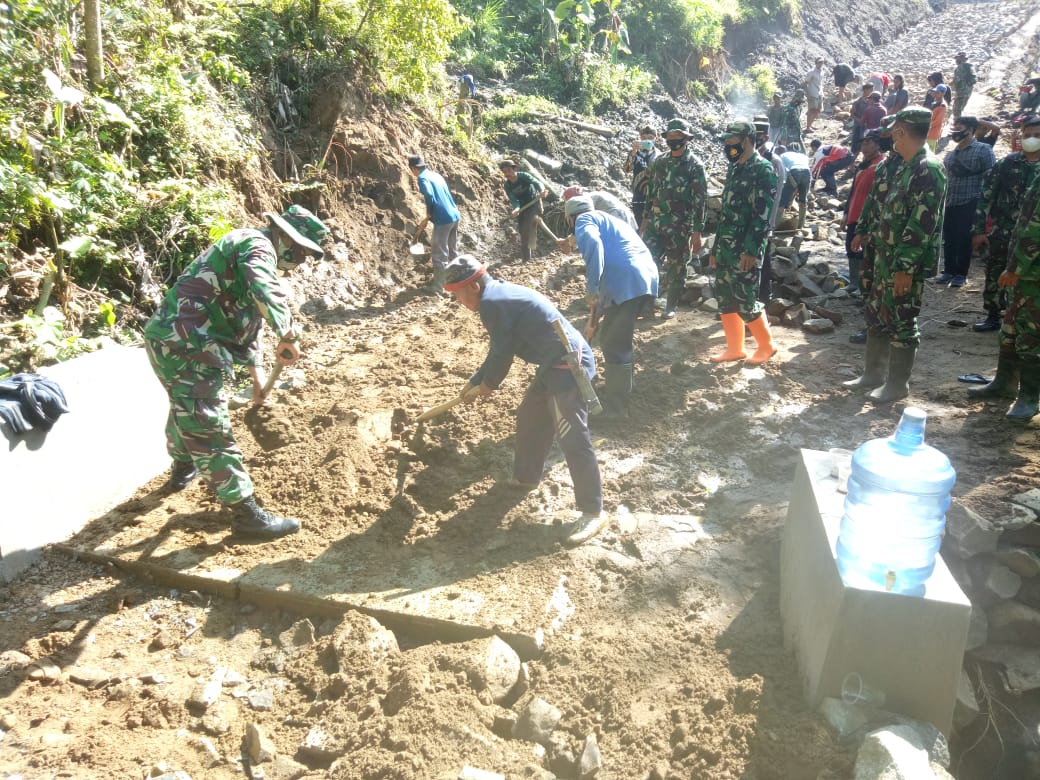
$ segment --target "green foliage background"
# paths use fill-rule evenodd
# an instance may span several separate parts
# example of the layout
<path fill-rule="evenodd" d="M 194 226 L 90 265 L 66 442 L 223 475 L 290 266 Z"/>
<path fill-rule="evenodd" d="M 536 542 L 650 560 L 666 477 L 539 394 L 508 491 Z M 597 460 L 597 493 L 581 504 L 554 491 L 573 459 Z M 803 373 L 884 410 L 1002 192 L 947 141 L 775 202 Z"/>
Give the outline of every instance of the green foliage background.
<path fill-rule="evenodd" d="M 751 14 L 797 15 L 796 0 L 458 0 L 296 0 L 195 0 L 185 15 L 174 15 L 180 0 L 101 0 L 106 68 L 102 83 L 88 86 L 82 60 L 82 6 L 72 0 L 5 0 L 0 3 L 0 311 L 18 259 L 33 258 L 32 267 L 54 281 L 54 294 L 3 315 L 25 315 L 18 330 L 0 328 L 0 376 L 14 336 L 22 338 L 24 365 L 90 347 L 79 336 L 117 337 L 136 326 L 130 314 L 149 311 L 168 282 L 213 240 L 247 218 L 242 195 L 230 184 L 243 178 L 264 179 L 269 168 L 260 140 L 264 123 L 288 143 L 308 124 L 316 94 L 330 79 L 361 80 L 390 102 L 414 101 L 434 108 L 450 90 L 447 74 L 468 70 L 480 78 L 509 78 L 522 93 L 590 115 L 646 96 L 659 76 L 671 90 L 697 96 L 711 90 L 726 26 Z M 501 107 L 484 115 L 485 133 L 515 109 Z M 745 78 L 760 88 L 771 80 L 759 72 Z M 49 301 L 61 310 L 45 313 Z M 446 126 L 457 120 L 449 110 Z"/>

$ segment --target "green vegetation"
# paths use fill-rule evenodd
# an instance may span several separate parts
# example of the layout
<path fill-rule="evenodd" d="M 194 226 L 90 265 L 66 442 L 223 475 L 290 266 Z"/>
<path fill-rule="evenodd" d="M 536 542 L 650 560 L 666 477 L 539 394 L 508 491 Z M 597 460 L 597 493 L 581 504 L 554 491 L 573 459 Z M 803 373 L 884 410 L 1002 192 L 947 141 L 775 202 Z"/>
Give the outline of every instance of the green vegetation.
<path fill-rule="evenodd" d="M 728 101 L 735 104 L 741 104 L 750 99 L 765 103 L 769 101 L 779 88 L 775 75 L 769 65 L 760 63 L 751 66 L 745 74 L 735 73 L 731 75 L 725 86 L 725 94 Z"/>

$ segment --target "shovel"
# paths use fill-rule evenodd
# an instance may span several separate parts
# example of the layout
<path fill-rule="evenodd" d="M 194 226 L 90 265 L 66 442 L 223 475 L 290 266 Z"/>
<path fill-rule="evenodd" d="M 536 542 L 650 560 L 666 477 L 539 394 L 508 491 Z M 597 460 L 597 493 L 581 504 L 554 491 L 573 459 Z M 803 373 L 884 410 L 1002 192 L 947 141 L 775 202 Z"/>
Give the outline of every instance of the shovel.
<path fill-rule="evenodd" d="M 417 427 L 406 449 L 414 454 L 423 443 L 425 422 L 445 413 L 465 400 L 464 396 L 460 395 L 447 402 L 425 412 L 417 418 Z M 396 477 L 396 495 L 402 495 L 405 477 L 407 472 L 408 465 L 412 458 L 403 447 L 398 455 L 398 465 Z"/>
<path fill-rule="evenodd" d="M 429 216 L 419 224 L 412 238 L 412 242 L 409 246 L 409 253 L 414 257 L 419 257 L 424 255 L 427 251 L 425 245 L 420 241 L 420 237 L 424 231 L 429 221 Z"/>
<path fill-rule="evenodd" d="M 262 388 L 262 396 L 264 399 L 268 398 L 270 393 L 273 389 L 283 369 L 283 363 L 276 363 Z M 238 409 L 249 405 L 252 401 L 252 397 L 241 393 L 230 398 L 227 406 L 231 409 Z M 283 352 L 283 357 L 287 358 L 291 357 L 291 353 Z"/>

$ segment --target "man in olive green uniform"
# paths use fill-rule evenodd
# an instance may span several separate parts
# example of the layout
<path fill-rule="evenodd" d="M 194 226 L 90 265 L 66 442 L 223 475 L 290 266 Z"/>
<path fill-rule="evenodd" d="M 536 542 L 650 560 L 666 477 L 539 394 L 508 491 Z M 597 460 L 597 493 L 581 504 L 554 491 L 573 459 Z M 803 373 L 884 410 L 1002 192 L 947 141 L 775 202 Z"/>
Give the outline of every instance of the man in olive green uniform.
<path fill-rule="evenodd" d="M 754 125 L 739 121 L 730 124 L 719 138 L 724 144 L 724 153 L 729 164 L 722 199 L 722 207 L 717 234 L 709 264 L 717 272 L 715 285 L 726 341 L 726 349 L 722 354 L 709 358 L 713 362 L 743 360 L 746 356 L 744 350 L 745 322 L 757 341 L 757 351 L 747 362 L 753 364 L 765 362 L 776 352 L 762 306 L 757 296 L 761 263 L 769 236 L 777 179 L 773 166 L 756 152 Z"/>
<path fill-rule="evenodd" d="M 799 88 L 794 93 L 788 105 L 784 107 L 781 116 L 781 124 L 778 138 L 774 142 L 785 147 L 789 150 L 800 152 L 804 152 L 804 146 L 802 140 L 802 126 L 801 117 L 802 107 L 805 101 L 805 92 Z"/>
<path fill-rule="evenodd" d="M 878 198 L 876 223 L 879 231 L 876 237 L 873 276 L 865 311 L 868 328 L 864 375 L 844 385 L 856 389 L 872 389 L 868 396 L 875 404 L 894 401 L 909 395 L 909 382 L 920 341 L 918 322 L 925 276 L 934 271 L 937 261 L 946 189 L 946 174 L 943 164 L 927 147 L 926 141 L 932 113 L 926 109 L 915 107 L 904 109 L 885 123 L 890 128 L 894 149 L 903 162 L 888 181 L 887 193 Z"/>
<path fill-rule="evenodd" d="M 262 229 L 234 229 L 194 260 L 176 281 L 144 330 L 146 347 L 153 369 L 171 399 L 166 431 L 167 447 L 173 462 L 168 488 L 181 491 L 201 473 L 210 483 L 221 501 L 232 508 L 232 529 L 237 534 L 273 538 L 298 531 L 299 521 L 275 516 L 255 504 L 251 481 L 231 430 L 225 381 L 233 379 L 235 365 L 247 365 L 254 383 L 253 401 L 261 403 L 264 383 L 260 368 L 260 334 L 265 320 L 278 337 L 277 360 L 286 365 L 300 357 L 296 343 L 300 335 L 288 305 L 288 292 L 277 276 L 277 268 L 289 269 L 305 261 L 310 255 L 323 256 L 317 243 L 328 233 L 324 225 L 306 209 L 293 205 L 282 215 L 264 213 L 270 224 Z"/>
<path fill-rule="evenodd" d="M 1035 177 L 1023 199 L 1019 216 L 1010 238 L 1007 270 L 999 277 L 999 285 L 1011 293 L 1011 301 L 1001 328 L 997 375 L 990 384 L 976 390 L 973 395 L 987 397 L 1008 396 L 1017 398 L 1005 416 L 1011 421 L 1026 423 L 1037 415 L 1040 396 L 1040 177 Z"/>
<path fill-rule="evenodd" d="M 955 120 L 960 118 L 972 93 L 976 81 L 976 77 L 971 64 L 967 60 L 967 54 L 963 52 L 958 52 L 955 57 L 956 65 L 952 80 L 954 96 L 952 112 Z"/>
<path fill-rule="evenodd" d="M 704 167 L 688 146 L 692 133 L 689 125 L 684 119 L 674 118 L 667 125 L 665 137 L 670 153 L 657 156 L 650 168 L 647 195 L 647 207 L 640 231 L 660 270 L 666 296 L 665 319 L 674 317 L 677 304 L 685 286 L 687 264 L 692 255 L 700 251 L 704 226 L 707 186 Z"/>
<path fill-rule="evenodd" d="M 989 252 L 986 262 L 986 272 L 983 301 L 987 314 L 986 319 L 975 324 L 975 332 L 988 332 L 1000 329 L 1001 295 L 998 281 L 1007 266 L 1009 241 L 1017 220 L 1025 193 L 1040 168 L 1040 117 L 1033 115 L 1022 126 L 1023 151 L 1009 154 L 988 171 L 977 207 L 971 247 L 977 252 L 988 245 Z M 987 235 L 987 219 L 992 219 L 992 227 Z"/>
<path fill-rule="evenodd" d="M 516 161 L 505 159 L 498 164 L 505 178 L 504 188 L 512 209 L 512 216 L 517 217 L 520 242 L 520 256 L 523 261 L 532 259 L 532 251 L 537 239 L 535 228 L 537 219 L 542 215 L 541 199 L 545 197 L 547 192 L 541 182 L 529 173 L 519 171 Z"/>

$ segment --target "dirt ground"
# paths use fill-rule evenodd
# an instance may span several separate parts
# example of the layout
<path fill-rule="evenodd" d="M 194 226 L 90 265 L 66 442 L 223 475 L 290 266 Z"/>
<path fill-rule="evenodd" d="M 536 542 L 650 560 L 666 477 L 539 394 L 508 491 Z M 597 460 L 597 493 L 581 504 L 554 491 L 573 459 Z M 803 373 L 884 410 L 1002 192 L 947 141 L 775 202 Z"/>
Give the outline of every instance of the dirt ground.
<path fill-rule="evenodd" d="M 28 778 L 136 778 L 180 770 L 196 780 L 243 777 L 247 724 L 257 724 L 279 756 L 254 777 L 455 778 L 464 764 L 514 777 L 572 777 L 587 736 L 594 733 L 603 759 L 597 778 L 827 779 L 851 777 L 855 747 L 841 744 L 802 702 L 795 660 L 784 650 L 779 611 L 779 542 L 799 449 L 849 448 L 892 431 L 907 404 L 928 411 L 927 441 L 949 456 L 958 473 L 954 496 L 985 515 L 1002 511 L 1009 496 L 1038 484 L 1038 425 L 1012 426 L 1001 404 L 969 402 L 957 375 L 994 370 L 997 338 L 964 327 L 982 317 L 980 267 L 962 290 L 927 288 L 922 322 L 923 341 L 909 400 L 876 408 L 840 386 L 861 366 L 862 348 L 847 341 L 863 322 L 855 299 L 829 303 L 845 317 L 832 334 L 815 335 L 775 326 L 779 355 L 761 367 L 709 364 L 706 357 L 724 342 L 714 314 L 682 308 L 675 319 L 639 322 L 632 420 L 593 429 L 612 524 L 606 532 L 573 551 L 559 544 L 573 504 L 570 480 L 557 452 L 538 490 L 519 496 L 499 484 L 510 475 L 515 410 L 531 370 L 516 364 L 501 392 L 432 423 L 404 469 L 404 495 L 397 496 L 399 454 L 418 413 L 453 397 L 483 357 L 487 344 L 478 318 L 449 299 L 420 292 L 429 261 L 410 268 L 404 229 L 420 207 L 400 157 L 419 147 L 461 195 L 464 246 L 493 262 L 493 275 L 543 290 L 576 324 L 584 321 L 582 265 L 576 256 L 548 250 L 528 265 L 510 261 L 513 237 L 493 230 L 508 219 L 495 180 L 429 135 L 429 124 L 398 126 L 374 107 L 350 126 L 352 172 L 324 202 L 337 242 L 330 258 L 292 279 L 307 326 L 301 364 L 267 408 L 235 412 L 234 428 L 265 506 L 303 521 L 299 535 L 259 546 L 233 539 L 211 491 L 198 483 L 177 496 L 162 494 L 160 477 L 70 542 L 182 570 L 204 561 L 209 571 L 263 571 L 289 589 L 295 576 L 316 576 L 329 598 L 465 578 L 546 629 L 543 652 L 527 660 L 522 683 L 497 705 L 469 669 L 478 642 L 434 642 L 398 631 L 395 641 L 355 612 L 339 618 L 273 610 L 187 588 L 173 590 L 50 550 L 24 578 L 0 589 L 0 774 Z M 536 696 L 558 707 L 562 716 L 550 749 L 502 735 L 502 725 Z M 994 777 L 954 738 L 955 773 L 959 778 Z M 805 242 L 815 259 L 843 263 L 843 249 L 829 242 Z M 223 677 L 222 695 L 205 708 L 196 689 Z M 840 126 L 828 120 L 823 131 L 836 141 Z"/>

